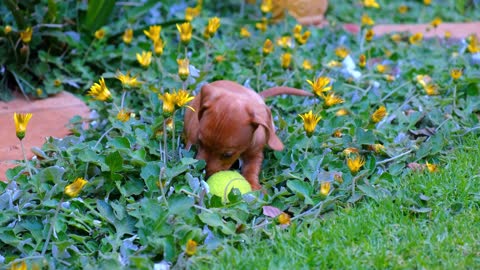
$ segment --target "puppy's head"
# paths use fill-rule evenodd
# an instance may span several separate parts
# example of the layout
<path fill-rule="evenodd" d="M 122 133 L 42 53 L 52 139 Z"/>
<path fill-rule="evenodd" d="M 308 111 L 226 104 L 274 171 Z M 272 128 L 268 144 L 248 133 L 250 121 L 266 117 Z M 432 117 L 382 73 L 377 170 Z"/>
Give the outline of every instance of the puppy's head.
<path fill-rule="evenodd" d="M 198 151 L 197 158 L 206 160 L 207 164 L 207 176 L 222 170 L 228 170 L 232 165 L 241 155 L 247 151 L 251 152 L 262 151 L 265 144 L 275 150 L 283 150 L 283 145 L 279 138 L 276 136 L 270 110 L 260 97 L 254 97 L 223 88 L 206 85 L 201 89 L 201 99 L 198 113 L 199 123 L 198 137 L 197 139 Z"/>

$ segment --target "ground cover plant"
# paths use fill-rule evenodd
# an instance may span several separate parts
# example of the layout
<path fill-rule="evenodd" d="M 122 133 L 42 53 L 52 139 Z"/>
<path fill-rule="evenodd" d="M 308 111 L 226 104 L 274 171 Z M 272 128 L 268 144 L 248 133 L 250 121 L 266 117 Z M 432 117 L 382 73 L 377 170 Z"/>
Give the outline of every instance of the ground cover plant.
<path fill-rule="evenodd" d="M 328 222 L 331 215 L 364 204 L 379 204 L 399 197 L 398 186 L 404 188 L 401 217 L 425 217 L 440 209 L 428 206 L 428 194 L 418 198 L 403 185 L 414 175 L 437 178 L 447 163 L 445 158 L 457 144 L 453 139 L 477 133 L 479 121 L 479 39 L 473 35 L 463 40 L 452 40 L 447 36 L 424 41 L 421 33 L 399 33 L 377 37 L 370 29 L 381 10 L 398 8 L 403 4 L 371 1 L 343 5 L 361 9 L 354 16 L 362 26 L 362 31 L 355 35 L 343 31 L 340 24 L 320 29 L 298 25 L 289 17 L 274 24 L 268 1 L 244 7 L 244 16 L 237 14 L 238 2 L 155 3 L 149 0 L 145 6 L 116 5 L 112 9 L 112 20 L 84 28 L 59 30 L 65 36 L 79 35 L 60 56 L 50 51 L 37 50 L 43 68 L 51 69 L 50 81 L 75 82 L 94 112 L 87 126 L 78 117 L 70 122 L 74 135 L 61 139 L 49 138 L 41 148 L 34 149 L 36 157 L 7 172 L 9 182 L 0 184 L 1 262 L 7 267 L 32 266 L 54 268 L 124 268 L 146 269 L 170 265 L 180 268 L 214 264 L 215 255 L 234 254 L 236 249 L 255 238 L 267 242 L 281 232 L 295 233 L 298 226 Z M 184 151 L 181 137 L 183 112 L 188 109 L 188 103 L 203 84 L 218 79 L 230 79 L 260 90 L 280 84 L 313 91 L 315 97 L 282 97 L 266 100 L 272 109 L 279 136 L 287 146 L 283 152 L 267 151 L 260 178 L 265 191 L 242 195 L 235 190 L 229 194 L 227 205 L 207 192 L 203 170 L 205 163 L 194 159 L 194 151 Z M 455 2 L 408 1 L 407 15 L 432 21 L 432 31 L 445 18 L 463 18 L 458 9 L 440 9 L 441 4 L 455 6 Z M 28 30 L 4 26 L 2 41 L 12 40 L 27 47 Z M 28 134 L 28 119 L 35 116 L 18 114 L 16 119 L 19 142 Z M 460 209 L 478 216 L 478 190 L 474 191 Z M 34 13 L 46 14 L 45 4 L 69 7 L 54 1 L 38 1 Z M 22 61 L 6 65 L 8 72 L 29 72 Z M 85 5 L 77 9 L 100 14 L 110 11 Z M 8 15 L 1 21 L 14 25 L 14 14 L 2 9 Z M 37 94 L 47 93 L 56 85 L 46 85 Z M 477 3 L 465 1 L 465 8 Z M 34 30 L 30 40 L 37 38 Z"/>

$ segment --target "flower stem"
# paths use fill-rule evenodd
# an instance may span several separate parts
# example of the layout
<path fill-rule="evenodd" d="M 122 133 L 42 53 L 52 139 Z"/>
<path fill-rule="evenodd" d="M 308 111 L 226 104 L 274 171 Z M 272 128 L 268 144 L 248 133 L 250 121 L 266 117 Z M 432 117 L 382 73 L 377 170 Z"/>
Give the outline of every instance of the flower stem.
<path fill-rule="evenodd" d="M 127 92 L 124 88 L 122 95 L 121 101 L 121 105 L 120 108 L 123 109 L 124 105 L 125 98 L 127 93 Z"/>
<path fill-rule="evenodd" d="M 457 86 L 455 84 L 453 91 L 453 111 L 455 111 L 456 107 L 457 90 Z"/>
<path fill-rule="evenodd" d="M 163 155 L 164 155 L 163 160 L 166 165 L 167 162 L 167 152 L 168 148 L 167 143 L 167 134 L 166 123 L 167 119 L 164 119 L 163 124 Z"/>
<path fill-rule="evenodd" d="M 260 80 L 261 72 L 263 64 L 264 56 L 263 58 L 263 54 L 260 60 L 260 62 L 257 68 L 257 72 L 256 85 L 256 90 L 259 91 L 260 87 Z"/>
<path fill-rule="evenodd" d="M 45 256 L 51 236 L 52 235 L 55 224 L 58 214 L 60 210 L 61 205 L 63 202 L 64 197 L 62 196 L 61 200 L 60 201 L 57 206 L 54 216 L 51 221 L 49 231 L 43 248 L 41 253 L 42 257 Z"/>
<path fill-rule="evenodd" d="M 108 133 L 114 129 L 114 127 L 110 127 L 108 130 L 103 133 L 96 143 L 93 148 L 96 148 L 97 146 L 100 142 Z"/>
<path fill-rule="evenodd" d="M 30 165 L 27 159 L 25 149 L 23 144 L 23 140 L 20 140 L 21 148 L 23 154 L 25 165 L 29 172 L 29 175 L 32 176 L 32 172 L 30 166 Z"/>

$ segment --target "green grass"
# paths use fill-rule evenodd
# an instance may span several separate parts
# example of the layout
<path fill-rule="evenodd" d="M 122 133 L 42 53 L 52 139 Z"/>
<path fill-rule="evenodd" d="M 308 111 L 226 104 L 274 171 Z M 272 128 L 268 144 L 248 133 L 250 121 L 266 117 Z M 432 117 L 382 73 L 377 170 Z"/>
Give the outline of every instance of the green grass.
<path fill-rule="evenodd" d="M 193 268 L 216 269 L 227 269 L 234 265 L 236 269 L 452 269 L 478 269 L 480 265 L 480 195 L 480 146 L 478 137 L 471 136 L 457 143 L 457 147 L 443 161 L 444 167 L 437 173 L 414 173 L 403 179 L 397 179 L 390 190 L 394 190 L 393 196 L 376 202 L 371 200 L 360 204 L 359 207 L 338 209 L 331 214 L 319 218 L 307 217 L 299 222 L 295 220 L 289 228 L 283 229 L 276 227 L 258 230 L 252 233 L 250 239 L 243 244 L 231 245 L 220 251 L 212 251 L 204 250 L 189 262 Z M 412 205 L 417 205 L 416 211 L 412 211 Z"/>

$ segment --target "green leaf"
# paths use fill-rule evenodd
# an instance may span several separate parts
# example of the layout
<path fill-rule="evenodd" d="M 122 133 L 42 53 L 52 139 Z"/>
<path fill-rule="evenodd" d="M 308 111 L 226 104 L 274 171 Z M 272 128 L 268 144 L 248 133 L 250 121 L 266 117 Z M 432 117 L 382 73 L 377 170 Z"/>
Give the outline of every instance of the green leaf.
<path fill-rule="evenodd" d="M 112 12 L 114 8 L 116 0 L 98 0 L 96 1 L 88 1 L 88 6 L 86 15 L 83 24 L 83 28 L 84 28 L 91 33 L 99 29 L 107 23 Z"/>
<path fill-rule="evenodd" d="M 108 142 L 107 145 L 117 149 L 126 149 L 130 150 L 130 143 L 128 139 L 124 137 L 116 137 Z"/>
<path fill-rule="evenodd" d="M 356 142 L 359 144 L 374 144 L 376 139 L 375 136 L 371 130 L 369 130 L 365 131 L 364 129 L 359 127 L 360 128 L 356 128 L 356 135 L 355 133 L 356 138 Z"/>
<path fill-rule="evenodd" d="M 192 197 L 180 196 L 173 196 L 168 199 L 169 207 L 169 212 L 170 214 L 179 215 L 186 214 L 188 210 L 192 208 L 194 204 L 194 200 Z"/>
<path fill-rule="evenodd" d="M 105 160 L 105 162 L 108 166 L 111 172 L 112 173 L 120 171 L 123 169 L 123 159 L 119 152 L 117 151 L 115 151 L 107 156 Z"/>
<path fill-rule="evenodd" d="M 65 182 L 62 178 L 65 172 L 65 168 L 58 166 L 54 166 L 41 170 L 37 175 L 33 176 L 36 177 L 40 183 L 47 183 L 64 184 Z"/>
<path fill-rule="evenodd" d="M 377 201 L 378 197 L 377 192 L 371 185 L 357 185 L 357 186 L 366 196 L 371 198 Z"/>
<path fill-rule="evenodd" d="M 235 234 L 235 227 L 233 223 L 229 223 L 223 220 L 218 213 L 201 212 L 199 215 L 200 220 L 206 224 L 212 227 L 220 227 L 223 233 L 228 234 L 230 235 Z"/>
<path fill-rule="evenodd" d="M 114 215 L 112 207 L 106 202 L 102 200 L 97 200 L 97 208 L 100 214 L 112 224 L 115 224 L 115 215 Z"/>
<path fill-rule="evenodd" d="M 287 187 L 289 188 L 295 193 L 305 199 L 305 203 L 313 205 L 314 203 L 310 196 L 312 192 L 312 188 L 311 184 L 308 183 L 300 180 L 291 180 L 287 182 Z"/>

